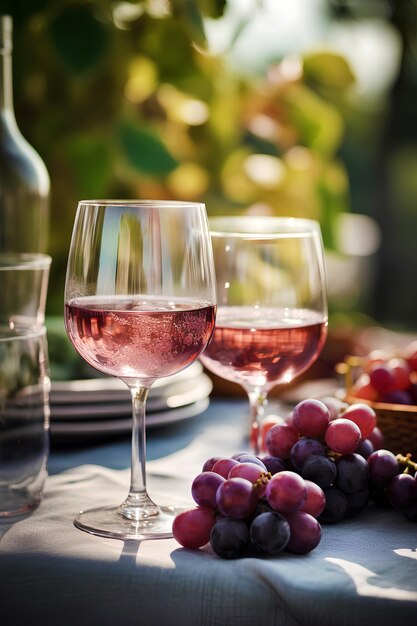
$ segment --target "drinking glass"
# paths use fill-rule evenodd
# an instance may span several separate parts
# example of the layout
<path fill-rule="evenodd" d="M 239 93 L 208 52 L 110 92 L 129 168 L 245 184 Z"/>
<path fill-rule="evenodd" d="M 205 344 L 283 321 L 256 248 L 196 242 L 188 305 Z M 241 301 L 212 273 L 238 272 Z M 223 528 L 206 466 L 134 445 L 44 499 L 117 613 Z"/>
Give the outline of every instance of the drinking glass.
<path fill-rule="evenodd" d="M 218 307 L 214 334 L 201 360 L 206 368 L 220 377 L 240 384 L 249 396 L 251 420 L 249 440 L 253 451 L 258 454 L 260 425 L 269 392 L 275 385 L 288 383 L 307 369 L 319 355 L 327 335 L 327 304 L 323 250 L 320 228 L 317 222 L 311 220 L 291 218 L 242 216 L 211 218 L 210 225 L 216 273 Z"/>
<path fill-rule="evenodd" d="M 0 253 L 0 327 L 15 330 L 40 327 L 44 324 L 49 274 L 52 259 L 48 255 L 37 253 Z"/>
<path fill-rule="evenodd" d="M 145 404 L 150 387 L 157 379 L 175 374 L 194 362 L 207 345 L 214 327 L 216 309 L 214 267 L 209 229 L 204 204 L 168 201 L 138 200 L 94 200 L 79 202 L 74 226 L 68 262 L 65 291 L 65 323 L 69 338 L 83 359 L 101 372 L 120 378 L 130 388 L 133 414 L 130 488 L 127 497 L 120 506 L 98 508 L 81 512 L 74 521 L 78 528 L 97 535 L 123 539 L 154 539 L 172 536 L 172 516 L 177 512 L 174 506 L 161 507 L 152 501 L 146 490 Z"/>
<path fill-rule="evenodd" d="M 25 515 L 38 506 L 41 501 L 46 478 L 49 447 L 49 390 L 50 386 L 46 332 L 45 327 L 12 329 L 0 325 L 0 523 L 13 521 Z"/>

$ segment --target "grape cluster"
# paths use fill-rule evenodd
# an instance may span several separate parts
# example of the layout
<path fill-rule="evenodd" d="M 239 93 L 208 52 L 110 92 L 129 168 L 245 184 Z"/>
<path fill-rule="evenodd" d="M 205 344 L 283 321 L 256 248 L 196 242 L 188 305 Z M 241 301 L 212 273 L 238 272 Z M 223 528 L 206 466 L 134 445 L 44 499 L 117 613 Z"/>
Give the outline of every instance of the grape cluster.
<path fill-rule="evenodd" d="M 276 554 L 284 549 L 300 554 L 309 552 L 317 546 L 321 538 L 321 527 L 316 518 L 324 508 L 325 500 L 323 491 L 315 484 L 302 478 L 299 474 L 287 469 L 287 464 L 277 458 L 266 456 L 262 459 L 245 452 L 237 454 L 230 458 L 213 457 L 204 463 L 203 471 L 193 479 L 191 493 L 198 507 L 179 513 L 173 521 L 173 536 L 184 547 L 194 549 L 204 546 L 209 542 L 214 552 L 223 558 L 234 558 L 247 554 Z"/>
<path fill-rule="evenodd" d="M 396 404 L 411 405 L 417 404 L 417 342 L 413 342 L 399 354 L 394 355 L 380 350 L 371 352 L 369 356 L 363 362 L 363 372 L 355 382 L 350 391 L 351 395 L 357 398 L 373 402 L 380 402 Z"/>
<path fill-rule="evenodd" d="M 276 554 L 284 549 L 301 554 L 311 551 L 320 543 L 322 524 L 331 524 L 355 515 L 367 506 L 370 499 L 403 510 L 408 519 L 417 521 L 417 466 L 408 455 L 404 456 L 382 449 L 383 437 L 376 424 L 376 414 L 370 406 L 364 403 L 349 405 L 331 397 L 320 400 L 307 399 L 297 404 L 286 419 L 276 418 L 265 421 L 261 434 L 263 455 L 258 457 L 244 451 L 229 458 L 213 457 L 207 460 L 193 482 L 191 492 L 197 506 L 176 516 L 173 523 L 173 536 L 185 548 L 197 549 L 209 543 L 215 553 L 224 558 L 234 558 L 247 554 Z"/>

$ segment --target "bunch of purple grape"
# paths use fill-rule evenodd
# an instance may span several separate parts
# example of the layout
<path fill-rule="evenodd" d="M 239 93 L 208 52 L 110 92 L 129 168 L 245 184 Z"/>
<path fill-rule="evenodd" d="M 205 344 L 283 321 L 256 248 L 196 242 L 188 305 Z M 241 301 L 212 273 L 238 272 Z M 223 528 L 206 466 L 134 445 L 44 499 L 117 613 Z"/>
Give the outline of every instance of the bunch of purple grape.
<path fill-rule="evenodd" d="M 197 475 L 192 484 L 192 496 L 198 506 L 176 516 L 173 523 L 173 536 L 184 547 L 194 549 L 204 546 L 209 542 L 214 552 L 224 558 L 234 558 L 247 554 L 276 554 L 285 548 L 296 553 L 307 553 L 319 544 L 321 537 L 321 527 L 316 518 L 324 508 L 325 500 L 323 492 L 318 486 L 286 468 L 286 464 L 278 458 L 267 457 L 263 460 L 248 453 L 239 453 L 230 458 L 213 457 L 205 462 L 201 473 Z"/>
<path fill-rule="evenodd" d="M 321 401 L 308 399 L 299 403 L 283 424 L 274 425 L 264 432 L 264 445 L 269 454 L 285 460 L 293 470 L 299 473 L 304 479 L 312 481 L 322 488 L 325 495 L 325 506 L 317 520 L 322 524 L 330 524 L 355 515 L 365 508 L 370 500 L 403 510 L 408 519 L 417 521 L 417 482 L 415 475 L 417 467 L 409 456 L 395 455 L 390 451 L 383 449 L 383 437 L 376 424 L 377 418 L 374 409 L 363 403 L 348 405 L 334 398 L 326 398 Z"/>
<path fill-rule="evenodd" d="M 370 406 L 360 403 L 349 406 L 332 397 L 321 400 L 308 399 L 297 404 L 290 415 L 279 423 L 269 422 L 262 435 L 262 446 L 266 454 L 260 457 L 245 453 L 239 453 L 229 458 L 213 457 L 205 462 L 201 473 L 197 475 L 192 484 L 192 496 L 198 507 L 178 514 L 173 523 L 173 533 L 178 542 L 186 548 L 196 549 L 209 543 L 215 553 L 224 558 L 235 558 L 249 553 L 275 554 L 284 549 L 301 554 L 309 552 L 319 544 L 321 537 L 321 524 L 331 524 L 355 515 L 366 507 L 371 497 L 378 503 L 382 502 L 403 510 L 408 519 L 417 521 L 417 466 L 408 455 L 404 457 L 382 449 L 383 437 L 376 425 L 376 414 Z M 407 467 L 401 474 L 401 466 Z"/>

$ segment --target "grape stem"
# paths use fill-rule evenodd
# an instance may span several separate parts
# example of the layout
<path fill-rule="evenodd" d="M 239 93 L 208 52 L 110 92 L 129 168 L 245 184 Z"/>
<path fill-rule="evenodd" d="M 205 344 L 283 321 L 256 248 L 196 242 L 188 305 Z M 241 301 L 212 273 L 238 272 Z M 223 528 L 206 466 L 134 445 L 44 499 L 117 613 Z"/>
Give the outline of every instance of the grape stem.
<path fill-rule="evenodd" d="M 414 460 L 413 462 L 411 457 L 412 457 L 411 453 L 407 453 L 405 456 L 400 453 L 396 455 L 397 462 L 401 464 L 401 465 L 405 465 L 405 471 L 407 472 L 411 467 L 416 473 L 417 469 L 417 464 Z"/>

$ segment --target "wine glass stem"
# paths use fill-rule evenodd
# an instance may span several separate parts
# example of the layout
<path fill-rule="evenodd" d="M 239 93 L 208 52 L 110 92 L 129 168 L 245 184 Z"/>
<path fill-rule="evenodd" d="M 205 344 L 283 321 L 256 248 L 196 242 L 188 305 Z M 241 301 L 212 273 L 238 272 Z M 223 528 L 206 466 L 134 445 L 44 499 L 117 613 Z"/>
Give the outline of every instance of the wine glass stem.
<path fill-rule="evenodd" d="M 249 441 L 254 454 L 259 454 L 260 448 L 260 427 L 264 412 L 264 408 L 267 403 L 267 394 L 262 390 L 258 388 L 248 391 L 250 407 L 250 437 Z"/>
<path fill-rule="evenodd" d="M 146 401 L 149 391 L 150 385 L 130 386 L 132 401 L 132 436 L 131 459 L 131 480 L 129 493 L 126 499 L 119 508 L 121 515 L 129 519 L 141 520 L 159 514 L 159 507 L 149 498 L 146 488 L 146 439 L 145 416 Z"/>

